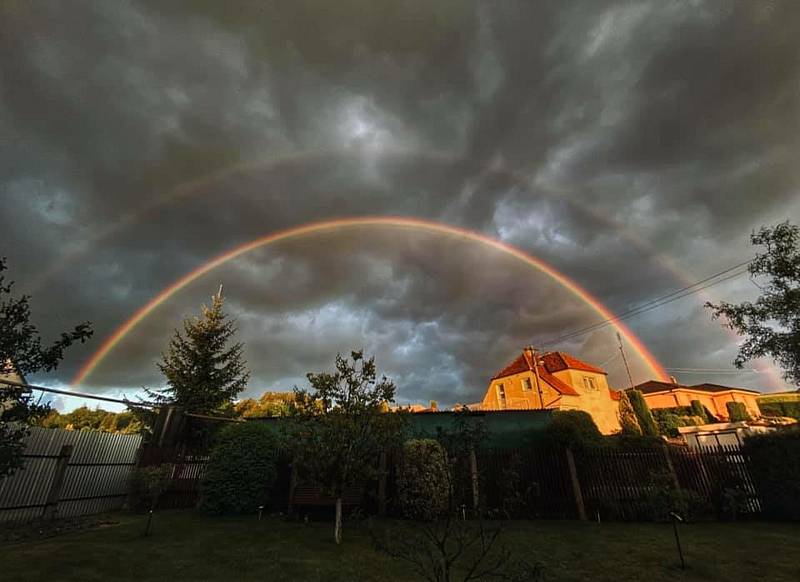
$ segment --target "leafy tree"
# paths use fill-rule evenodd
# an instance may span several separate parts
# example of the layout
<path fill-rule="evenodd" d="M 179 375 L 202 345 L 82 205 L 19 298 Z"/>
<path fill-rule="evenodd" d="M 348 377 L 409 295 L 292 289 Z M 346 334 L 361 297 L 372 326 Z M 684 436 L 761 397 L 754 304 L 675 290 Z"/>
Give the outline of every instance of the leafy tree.
<path fill-rule="evenodd" d="M 183 324 L 183 334 L 176 329 L 167 353 L 163 355 L 159 368 L 166 378 L 168 386 L 160 391 L 147 391 L 149 395 L 160 403 L 181 405 L 191 412 L 209 413 L 231 404 L 233 400 L 245 387 L 250 377 L 243 356 L 243 343 L 228 344 L 237 332 L 234 322 L 228 319 L 223 310 L 224 301 L 221 287 L 219 292 L 212 296 L 212 307 L 202 306 L 201 316 L 185 320 Z"/>
<path fill-rule="evenodd" d="M 644 436 L 659 436 L 659 430 L 647 403 L 641 391 L 633 389 L 627 391 L 632 406 L 637 418 L 639 425 Z"/>
<path fill-rule="evenodd" d="M 71 331 L 62 333 L 60 338 L 48 346 L 44 346 L 36 326 L 31 323 L 30 298 L 27 294 L 15 298 L 12 294 L 13 282 L 6 283 L 3 272 L 7 270 L 5 258 L 0 258 L 0 379 L 21 376 L 41 371 L 51 371 L 57 368 L 64 356 L 64 351 L 76 342 L 85 342 L 93 334 L 90 323 L 86 322 L 78 325 Z M 0 478 L 9 475 L 22 465 L 23 438 L 27 433 L 26 423 L 47 413 L 48 407 L 33 402 L 29 391 L 21 387 L 0 383 Z"/>
<path fill-rule="evenodd" d="M 239 401 L 234 405 L 235 415 L 245 418 L 252 418 L 282 416 L 288 416 L 294 401 L 294 393 L 290 392 L 268 392 L 261 395 L 257 400 L 252 398 Z"/>
<path fill-rule="evenodd" d="M 360 485 L 375 475 L 378 456 L 388 445 L 401 438 L 403 414 L 384 412 L 384 403 L 394 402 L 395 385 L 384 376 L 378 381 L 374 358 L 365 359 L 362 351 L 352 351 L 349 360 L 337 354 L 335 362 L 335 372 L 309 373 L 307 377 L 311 386 L 310 391 L 295 388 L 294 421 L 291 425 L 289 443 L 302 475 L 319 486 L 335 500 L 335 521 L 334 538 L 337 544 L 342 542 L 342 496 L 345 488 Z"/>
<path fill-rule="evenodd" d="M 756 301 L 737 304 L 722 302 L 718 304 L 706 303 L 714 319 L 723 318 L 725 325 L 745 338 L 733 363 L 739 368 L 752 359 L 768 356 L 774 359 L 784 370 L 784 378 L 795 384 L 800 384 L 800 227 L 786 221 L 771 228 L 763 227 L 751 235 L 751 244 L 765 246 L 765 251 L 756 255 L 748 268 L 752 278 L 762 278 L 758 285 L 763 291 Z"/>
<path fill-rule="evenodd" d="M 37 421 L 38 426 L 45 428 L 58 428 L 70 430 L 82 430 L 129 434 L 134 434 L 144 431 L 144 426 L 140 419 L 131 411 L 127 411 L 116 413 L 97 408 L 93 410 L 84 405 L 68 413 L 60 413 L 55 410 L 50 410 L 47 415 Z"/>

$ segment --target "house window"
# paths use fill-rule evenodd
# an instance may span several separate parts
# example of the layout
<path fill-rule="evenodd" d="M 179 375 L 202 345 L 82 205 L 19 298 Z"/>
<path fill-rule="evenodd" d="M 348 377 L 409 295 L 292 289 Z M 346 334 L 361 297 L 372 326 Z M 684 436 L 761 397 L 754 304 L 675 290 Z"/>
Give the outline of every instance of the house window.
<path fill-rule="evenodd" d="M 594 378 L 584 376 L 583 379 L 583 383 L 586 390 L 592 391 L 596 391 L 597 389 Z"/>
<path fill-rule="evenodd" d="M 523 391 L 530 391 L 532 388 L 531 380 L 525 377 L 522 381 L 522 387 Z"/>
<path fill-rule="evenodd" d="M 500 383 L 497 386 L 497 393 L 498 401 L 500 406 L 503 407 L 505 406 L 505 395 L 504 384 Z"/>

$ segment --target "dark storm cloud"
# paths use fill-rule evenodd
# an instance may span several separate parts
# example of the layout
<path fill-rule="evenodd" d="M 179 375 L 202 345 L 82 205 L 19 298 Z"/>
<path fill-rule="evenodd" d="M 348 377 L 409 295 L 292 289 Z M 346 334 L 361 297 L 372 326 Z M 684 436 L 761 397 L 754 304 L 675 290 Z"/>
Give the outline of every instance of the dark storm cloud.
<path fill-rule="evenodd" d="M 218 253 L 281 228 L 339 216 L 397 214 L 443 221 L 500 238 L 550 262 L 619 312 L 684 284 L 720 270 L 749 256 L 748 230 L 800 212 L 795 154 L 800 143 L 798 8 L 794 2 L 362 2 L 285 2 L 91 2 L 45 5 L 11 2 L 0 6 L 0 192 L 4 214 L 0 242 L 22 290 L 32 290 L 40 325 L 49 334 L 85 318 L 96 322 L 94 345 L 76 349 L 55 378 L 65 382 L 100 340 L 165 286 Z M 547 278 L 486 248 L 438 237 L 372 229 L 291 241 L 242 257 L 177 295 L 124 341 L 90 379 L 92 389 L 153 387 L 161 381 L 153 365 L 175 325 L 224 281 L 253 372 L 252 390 L 292 386 L 308 371 L 326 368 L 335 352 L 365 346 L 397 381 L 404 399 L 477 400 L 488 377 L 523 345 L 596 322 L 599 317 Z M 635 330 L 667 366 L 719 368 L 731 361 L 736 342 L 710 322 L 694 297 L 631 321 Z M 609 329 L 563 344 L 583 358 L 607 364 L 615 385 L 626 381 Z M 713 291 L 730 300 L 752 295 L 755 286 L 734 282 Z M 762 375 L 681 378 L 763 386 Z M 242 169 L 198 180 L 239 162 Z M 637 362 L 637 380 L 648 372 Z"/>

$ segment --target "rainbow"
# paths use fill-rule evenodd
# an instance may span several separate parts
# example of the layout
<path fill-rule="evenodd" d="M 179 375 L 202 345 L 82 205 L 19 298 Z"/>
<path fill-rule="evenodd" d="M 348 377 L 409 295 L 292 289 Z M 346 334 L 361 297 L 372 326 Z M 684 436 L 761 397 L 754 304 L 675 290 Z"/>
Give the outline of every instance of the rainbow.
<path fill-rule="evenodd" d="M 385 227 L 418 230 L 454 237 L 483 244 L 514 257 L 556 281 L 589 306 L 604 319 L 612 319 L 616 316 L 604 306 L 599 300 L 568 277 L 545 262 L 514 247 L 476 232 L 449 225 L 413 218 L 384 216 L 335 219 L 312 223 L 275 232 L 240 245 L 216 257 L 190 272 L 163 290 L 114 331 L 80 369 L 72 381 L 72 387 L 78 387 L 98 367 L 106 356 L 140 323 L 162 304 L 178 292 L 209 272 L 238 257 L 263 246 L 282 241 L 346 228 L 365 227 Z M 667 380 L 668 376 L 659 362 L 629 328 L 617 320 L 613 325 L 650 369 L 656 378 Z"/>

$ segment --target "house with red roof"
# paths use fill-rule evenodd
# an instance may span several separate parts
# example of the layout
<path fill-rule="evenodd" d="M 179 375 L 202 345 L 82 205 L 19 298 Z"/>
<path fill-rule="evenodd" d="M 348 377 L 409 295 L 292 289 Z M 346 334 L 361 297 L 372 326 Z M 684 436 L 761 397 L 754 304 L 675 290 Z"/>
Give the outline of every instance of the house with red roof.
<path fill-rule="evenodd" d="M 618 412 L 619 393 L 609 389 L 606 371 L 564 352 L 550 352 L 536 355 L 532 348 L 527 348 L 511 362 L 491 378 L 487 391 L 481 403 L 471 408 L 486 410 L 548 409 L 559 410 L 583 410 L 591 415 L 601 432 L 608 434 L 620 431 Z"/>

